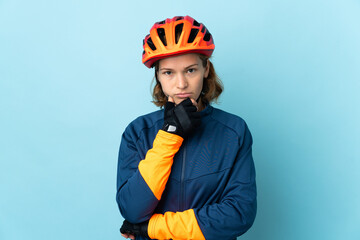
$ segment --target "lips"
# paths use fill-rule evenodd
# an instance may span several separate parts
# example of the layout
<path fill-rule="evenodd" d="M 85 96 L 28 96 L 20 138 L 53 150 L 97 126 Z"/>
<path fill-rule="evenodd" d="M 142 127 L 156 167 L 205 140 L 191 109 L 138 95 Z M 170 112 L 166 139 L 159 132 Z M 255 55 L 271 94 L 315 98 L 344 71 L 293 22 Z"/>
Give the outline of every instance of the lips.
<path fill-rule="evenodd" d="M 179 98 L 187 98 L 191 96 L 191 93 L 180 93 L 178 94 L 174 94 Z"/>

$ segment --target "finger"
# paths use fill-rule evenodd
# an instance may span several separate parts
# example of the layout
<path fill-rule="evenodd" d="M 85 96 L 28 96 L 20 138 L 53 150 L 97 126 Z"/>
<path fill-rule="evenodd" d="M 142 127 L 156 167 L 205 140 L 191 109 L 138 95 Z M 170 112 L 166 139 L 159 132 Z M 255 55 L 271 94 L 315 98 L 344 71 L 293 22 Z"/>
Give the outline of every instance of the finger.
<path fill-rule="evenodd" d="M 196 108 L 198 112 L 198 103 L 196 102 L 197 101 L 191 98 L 192 99 L 190 99 L 192 103 Z"/>
<path fill-rule="evenodd" d="M 166 116 L 169 112 L 170 113 L 171 110 L 175 107 L 175 103 L 170 101 L 167 101 L 165 104 L 165 114 Z"/>
<path fill-rule="evenodd" d="M 120 234 L 125 238 L 129 238 L 129 234 Z"/>
<path fill-rule="evenodd" d="M 193 104 L 193 105 L 197 107 L 198 103 L 192 98 L 190 98 L 190 99 Z"/>
<path fill-rule="evenodd" d="M 174 103 L 174 99 L 170 96 L 168 96 L 168 101 Z"/>
<path fill-rule="evenodd" d="M 135 240 L 135 236 L 130 234 L 129 237 L 131 239 Z"/>

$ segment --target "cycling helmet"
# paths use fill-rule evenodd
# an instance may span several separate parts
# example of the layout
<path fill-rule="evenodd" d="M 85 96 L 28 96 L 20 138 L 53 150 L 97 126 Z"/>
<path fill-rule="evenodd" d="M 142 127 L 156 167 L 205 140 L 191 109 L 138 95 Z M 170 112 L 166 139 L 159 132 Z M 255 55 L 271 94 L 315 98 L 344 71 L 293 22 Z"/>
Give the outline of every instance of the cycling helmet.
<path fill-rule="evenodd" d="M 185 53 L 198 53 L 203 54 L 209 57 L 212 55 L 215 47 L 212 36 L 205 26 L 189 16 L 177 16 L 171 19 L 169 18 L 160 22 L 156 22 L 151 29 L 149 35 L 147 35 L 143 41 L 143 47 L 142 62 L 150 69 L 156 61 L 165 57 L 177 55 Z"/>

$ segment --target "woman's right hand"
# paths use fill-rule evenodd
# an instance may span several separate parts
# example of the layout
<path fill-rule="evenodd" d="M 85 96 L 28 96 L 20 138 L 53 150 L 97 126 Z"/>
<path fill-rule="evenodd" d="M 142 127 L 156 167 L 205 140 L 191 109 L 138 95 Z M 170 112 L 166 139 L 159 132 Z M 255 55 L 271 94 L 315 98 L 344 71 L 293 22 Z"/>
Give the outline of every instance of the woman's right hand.
<path fill-rule="evenodd" d="M 125 233 L 127 234 L 121 234 L 124 238 L 128 239 L 129 238 L 134 240 L 135 238 L 135 236 L 131 234 Z"/>
<path fill-rule="evenodd" d="M 197 107 L 194 103 L 194 101 L 196 105 L 196 101 L 189 98 L 186 99 L 177 105 L 175 105 L 173 98 L 169 96 L 168 101 L 165 106 L 164 115 L 164 124 L 162 130 L 179 135 L 183 138 L 187 137 L 190 134 L 201 124 L 201 117 L 199 112 L 197 112 Z"/>

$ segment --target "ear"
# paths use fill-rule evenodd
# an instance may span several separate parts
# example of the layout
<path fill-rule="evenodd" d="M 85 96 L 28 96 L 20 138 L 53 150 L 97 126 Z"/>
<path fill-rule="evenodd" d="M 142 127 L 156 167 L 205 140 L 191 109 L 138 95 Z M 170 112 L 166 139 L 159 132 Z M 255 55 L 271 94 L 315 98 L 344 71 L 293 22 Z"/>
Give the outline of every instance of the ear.
<path fill-rule="evenodd" d="M 207 64 L 205 70 L 204 77 L 207 78 L 209 74 L 210 67 L 210 63 L 208 59 L 207 62 Z"/>

